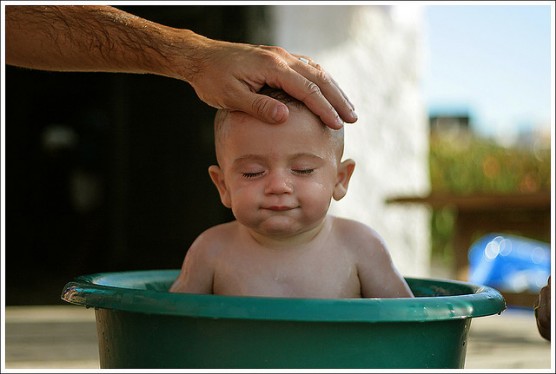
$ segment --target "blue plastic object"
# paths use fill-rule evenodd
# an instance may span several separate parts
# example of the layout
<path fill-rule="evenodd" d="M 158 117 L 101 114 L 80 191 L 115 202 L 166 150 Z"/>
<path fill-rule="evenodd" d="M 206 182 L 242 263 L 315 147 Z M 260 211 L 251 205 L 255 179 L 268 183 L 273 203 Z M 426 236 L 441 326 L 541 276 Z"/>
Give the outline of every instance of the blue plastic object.
<path fill-rule="evenodd" d="M 546 283 L 551 271 L 550 245 L 547 243 L 519 236 L 499 233 L 493 233 L 484 236 L 475 242 L 471 247 L 468 254 L 469 262 L 469 282 L 489 286 L 502 291 L 515 292 L 527 292 L 538 293 Z"/>

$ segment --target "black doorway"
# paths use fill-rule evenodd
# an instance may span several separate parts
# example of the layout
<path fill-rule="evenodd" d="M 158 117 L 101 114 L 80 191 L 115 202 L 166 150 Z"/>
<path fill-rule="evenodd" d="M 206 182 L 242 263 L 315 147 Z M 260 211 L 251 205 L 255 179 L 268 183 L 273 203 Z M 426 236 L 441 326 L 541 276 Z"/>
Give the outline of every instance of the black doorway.
<path fill-rule="evenodd" d="M 99 272 L 148 269 L 179 268 L 188 247 L 199 233 L 210 226 L 232 219 L 231 213 L 223 207 L 207 173 L 208 166 L 215 162 L 212 140 L 212 118 L 215 110 L 199 100 L 190 86 L 183 82 L 157 76 L 93 73 L 58 73 L 26 70 L 7 66 L 6 71 L 6 140 L 6 223 L 5 305 L 44 304 L 64 304 L 60 297 L 63 286 L 75 276 Z M 268 27 L 266 7 L 244 6 L 130 6 L 120 8 L 148 19 L 174 27 L 187 28 L 214 39 L 247 42 L 266 43 L 264 30 Z"/>

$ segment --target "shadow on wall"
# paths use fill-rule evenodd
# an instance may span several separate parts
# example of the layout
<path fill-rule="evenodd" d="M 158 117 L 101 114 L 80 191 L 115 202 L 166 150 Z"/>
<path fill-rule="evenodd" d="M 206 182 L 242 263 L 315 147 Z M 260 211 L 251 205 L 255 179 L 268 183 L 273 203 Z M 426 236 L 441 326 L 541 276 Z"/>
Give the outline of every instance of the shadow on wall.
<path fill-rule="evenodd" d="M 59 304 L 61 291 L 66 282 L 78 275 L 109 271 L 166 268 L 180 268 L 187 248 L 200 232 L 212 225 L 230 220 L 232 216 L 222 205 L 208 175 L 207 167 L 214 162 L 212 132 L 214 109 L 200 101 L 190 86 L 183 82 L 156 76 L 94 73 L 53 73 L 6 67 L 6 305 L 29 304 Z M 266 21 L 263 7 L 219 6 L 132 6 L 121 9 L 169 26 L 189 28 L 208 37 L 232 41 L 248 41 L 257 23 Z"/>

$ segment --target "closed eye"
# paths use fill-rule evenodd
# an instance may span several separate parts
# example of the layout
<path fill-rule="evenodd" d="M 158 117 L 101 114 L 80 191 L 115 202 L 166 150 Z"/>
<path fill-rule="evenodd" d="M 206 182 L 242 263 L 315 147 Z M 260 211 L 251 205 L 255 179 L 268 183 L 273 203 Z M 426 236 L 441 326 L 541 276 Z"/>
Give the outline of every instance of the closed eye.
<path fill-rule="evenodd" d="M 304 175 L 308 175 L 314 172 L 315 169 L 293 169 L 292 171 L 296 174 Z"/>
<path fill-rule="evenodd" d="M 264 174 L 264 171 L 260 171 L 262 172 L 254 172 L 246 173 L 242 173 L 243 177 L 248 179 L 253 178 L 260 176 Z"/>

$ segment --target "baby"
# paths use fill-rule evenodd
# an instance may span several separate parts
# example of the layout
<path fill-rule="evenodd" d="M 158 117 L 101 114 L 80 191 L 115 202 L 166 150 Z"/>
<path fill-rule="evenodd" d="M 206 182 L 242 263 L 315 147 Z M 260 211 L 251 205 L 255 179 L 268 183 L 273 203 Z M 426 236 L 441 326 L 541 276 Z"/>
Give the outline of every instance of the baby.
<path fill-rule="evenodd" d="M 218 165 L 211 165 L 208 171 L 224 205 L 232 210 L 236 220 L 209 228 L 196 239 L 187 252 L 180 274 L 171 287 L 169 292 L 228 295 L 303 298 L 390 298 L 413 297 L 412 291 L 395 267 L 382 239 L 374 230 L 362 223 L 329 215 L 328 210 L 332 198 L 339 200 L 345 196 L 355 165 L 352 159 L 343 160 L 343 130 L 331 130 L 303 104 L 281 91 L 267 88 L 262 92 L 285 103 L 291 111 L 287 122 L 279 125 L 265 123 L 245 113 L 219 110 L 215 118 L 215 145 Z"/>

